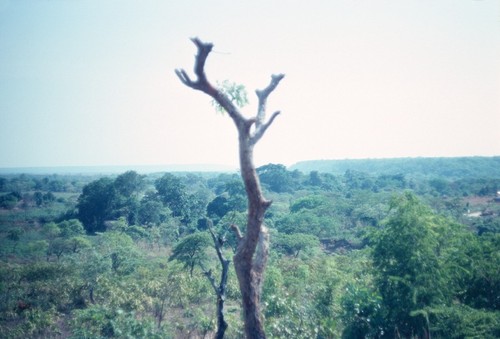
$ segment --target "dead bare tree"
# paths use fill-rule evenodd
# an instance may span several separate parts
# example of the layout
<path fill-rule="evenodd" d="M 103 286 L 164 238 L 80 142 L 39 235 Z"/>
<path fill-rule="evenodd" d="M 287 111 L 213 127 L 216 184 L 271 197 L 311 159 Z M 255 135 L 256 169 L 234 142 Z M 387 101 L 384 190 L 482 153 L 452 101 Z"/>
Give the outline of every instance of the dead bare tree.
<path fill-rule="evenodd" d="M 213 229 L 213 224 L 211 220 L 207 220 L 207 226 L 212 238 L 217 255 L 222 268 L 219 285 L 216 284 L 215 279 L 212 273 L 212 270 L 207 270 L 202 268 L 205 276 L 207 277 L 215 291 L 217 299 L 217 331 L 215 337 L 217 339 L 222 339 L 228 326 L 227 322 L 225 320 L 224 307 L 226 292 L 230 260 L 225 258 L 222 251 L 224 244 L 223 237 L 217 236 L 216 235 Z"/>
<path fill-rule="evenodd" d="M 284 74 L 272 75 L 270 84 L 262 90 L 257 90 L 258 104 L 258 110 L 256 116 L 248 118 L 244 117 L 234 103 L 221 91 L 212 85 L 207 79 L 204 68 L 206 60 L 213 47 L 212 43 L 205 43 L 197 38 L 192 39 L 198 50 L 195 60 L 194 71 L 197 80 L 192 80 L 184 70 L 176 70 L 177 75 L 183 84 L 193 89 L 201 91 L 213 98 L 228 114 L 232 119 L 238 131 L 240 168 L 248 199 L 248 216 L 245 235 L 241 234 L 239 229 L 235 224 L 233 227 L 239 239 L 238 247 L 233 259 L 242 297 L 242 303 L 246 338 L 265 338 L 265 334 L 260 307 L 261 289 L 263 281 L 263 275 L 267 261 L 269 236 L 263 223 L 265 212 L 272 202 L 264 198 L 257 173 L 253 161 L 253 151 L 254 147 L 280 112 L 276 110 L 267 121 L 266 118 L 266 105 L 268 96 L 273 92 L 283 78 Z"/>

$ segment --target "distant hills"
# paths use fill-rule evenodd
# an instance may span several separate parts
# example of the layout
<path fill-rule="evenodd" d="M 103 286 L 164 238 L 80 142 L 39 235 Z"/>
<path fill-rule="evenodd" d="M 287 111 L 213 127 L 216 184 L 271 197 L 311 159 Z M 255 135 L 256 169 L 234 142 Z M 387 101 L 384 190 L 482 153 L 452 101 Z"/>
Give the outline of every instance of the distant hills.
<path fill-rule="evenodd" d="M 343 174 L 349 170 L 364 172 L 375 175 L 380 175 L 409 174 L 413 175 L 449 177 L 452 178 L 456 177 L 465 178 L 469 177 L 482 178 L 500 178 L 500 156 L 495 156 L 491 157 L 472 157 L 408 158 L 372 159 L 321 160 L 302 161 L 290 166 L 289 170 L 298 170 L 305 173 L 315 171 L 336 174 L 336 175 Z"/>

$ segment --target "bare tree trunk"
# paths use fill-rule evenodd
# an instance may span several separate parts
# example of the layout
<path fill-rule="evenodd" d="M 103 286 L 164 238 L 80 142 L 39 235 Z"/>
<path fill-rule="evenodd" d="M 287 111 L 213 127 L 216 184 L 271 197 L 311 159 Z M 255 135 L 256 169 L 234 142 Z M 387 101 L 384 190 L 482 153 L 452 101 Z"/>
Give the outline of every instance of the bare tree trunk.
<path fill-rule="evenodd" d="M 263 224 L 265 212 L 272 202 L 267 200 L 263 196 L 258 176 L 253 161 L 253 148 L 280 112 L 274 112 L 266 122 L 266 106 L 267 98 L 283 78 L 284 74 L 272 75 L 270 84 L 264 89 L 256 91 L 259 101 L 258 111 L 255 117 L 245 118 L 239 110 L 223 92 L 215 88 L 208 82 L 204 69 L 206 58 L 214 46 L 210 43 L 203 43 L 198 38 L 192 39 L 198 50 L 195 61 L 194 71 L 197 77 L 195 81 L 191 80 L 184 70 L 176 70 L 176 74 L 185 85 L 193 89 L 202 91 L 212 97 L 231 117 L 238 131 L 239 139 L 239 152 L 240 168 L 248 199 L 248 216 L 246 233 L 243 237 L 237 226 L 233 226 L 239 238 L 239 246 L 233 259 L 242 297 L 246 338 L 265 338 L 264 326 L 260 308 L 260 300 L 263 275 L 267 261 L 268 251 L 268 234 Z"/>

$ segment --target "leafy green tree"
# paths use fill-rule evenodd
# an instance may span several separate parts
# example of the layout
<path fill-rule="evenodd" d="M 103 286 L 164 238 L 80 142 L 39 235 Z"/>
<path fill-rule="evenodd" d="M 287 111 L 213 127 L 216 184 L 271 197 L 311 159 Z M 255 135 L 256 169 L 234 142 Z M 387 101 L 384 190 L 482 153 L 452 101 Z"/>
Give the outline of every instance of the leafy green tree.
<path fill-rule="evenodd" d="M 207 206 L 207 215 L 211 218 L 215 218 L 219 219 L 221 218 L 230 211 L 231 211 L 231 206 L 229 205 L 228 198 L 222 195 L 219 195 L 210 202 Z"/>
<path fill-rule="evenodd" d="M 84 236 L 74 236 L 66 240 L 68 244 L 68 246 L 72 253 L 77 253 L 82 250 L 91 247 L 91 242 Z"/>
<path fill-rule="evenodd" d="M 295 183 L 292 179 L 290 172 L 288 172 L 285 166 L 280 164 L 269 164 L 257 168 L 257 172 L 259 176 L 261 183 L 265 185 L 270 190 L 278 193 L 289 192 L 293 191 Z"/>
<path fill-rule="evenodd" d="M 37 259 L 46 254 L 49 243 L 47 240 L 35 240 L 37 241 L 32 241 L 28 242 L 26 248 L 27 252 L 31 258 Z"/>
<path fill-rule="evenodd" d="M 190 275 L 191 277 L 193 274 L 194 268 L 198 265 L 202 267 L 207 260 L 206 250 L 211 244 L 211 240 L 209 235 L 205 232 L 196 232 L 181 239 L 179 243 L 173 248 L 173 251 L 168 261 L 177 260 L 185 265 L 184 266 L 189 269 Z"/>
<path fill-rule="evenodd" d="M 34 201 L 35 199 L 36 206 L 40 206 L 42 205 L 44 201 L 43 200 L 43 193 L 39 191 L 38 191 L 33 194 Z"/>
<path fill-rule="evenodd" d="M 274 337 L 313 338 L 335 338 L 340 337 L 338 313 L 340 313 L 339 300 L 342 292 L 346 274 L 338 269 L 335 257 L 317 256 L 304 260 L 299 258 L 287 257 L 280 258 L 270 264 L 266 274 L 263 293 L 263 302 L 265 306 L 266 328 L 269 335 Z"/>
<path fill-rule="evenodd" d="M 54 179 L 55 180 L 50 180 L 48 183 L 48 190 L 51 192 L 63 192 L 67 191 L 68 186 L 67 183 L 62 180 Z"/>
<path fill-rule="evenodd" d="M 20 240 L 23 233 L 23 230 L 20 228 L 12 228 L 14 229 L 10 229 L 7 234 L 7 239 L 8 239 L 14 243 L 12 250 L 12 252 L 15 252 Z"/>
<path fill-rule="evenodd" d="M 365 338 L 377 338 L 384 337 L 385 317 L 384 309 L 382 307 L 382 298 L 375 287 L 363 282 L 351 283 L 346 286 L 345 293 L 342 297 L 341 301 L 342 311 L 342 319 L 345 325 L 346 325 L 341 336 L 346 339 Z"/>
<path fill-rule="evenodd" d="M 309 182 L 308 180 L 309 185 L 314 186 L 320 186 L 323 184 L 323 180 L 322 180 L 320 175 L 318 171 L 311 171 L 309 174 Z"/>
<path fill-rule="evenodd" d="M 315 211 L 303 209 L 296 213 L 291 213 L 284 216 L 276 221 L 275 226 L 278 231 L 282 233 L 292 234 L 297 233 L 309 234 L 314 235 L 320 238 L 330 238 L 336 235 L 340 227 L 339 222 L 336 218 L 325 216 L 318 216 Z"/>
<path fill-rule="evenodd" d="M 85 230 L 82 223 L 77 219 L 69 219 L 71 220 L 66 220 L 59 223 L 58 226 L 61 231 L 60 235 L 63 237 L 69 238 L 69 237 L 81 235 L 85 233 Z"/>
<path fill-rule="evenodd" d="M 302 210 L 313 210 L 323 206 L 328 205 L 328 204 L 324 196 L 318 195 L 308 195 L 310 196 L 303 197 L 298 199 L 291 204 L 290 208 L 290 212 L 294 213 L 298 212 Z"/>
<path fill-rule="evenodd" d="M 495 311 L 500 311 L 500 272 L 498 268 L 500 267 L 500 234 L 486 234 L 475 239 L 467 239 L 466 248 L 460 248 L 468 257 L 469 261 L 461 266 L 466 266 L 466 274 L 461 276 L 461 291 L 466 291 L 460 295 L 463 302 L 469 306 L 478 309 L 483 309 Z M 451 257 L 450 264 L 456 264 L 457 261 L 464 260 L 459 257 Z"/>
<path fill-rule="evenodd" d="M 459 304 L 451 306 L 436 306 L 422 311 L 431 321 L 433 333 L 433 337 L 442 338 L 496 338 L 500 337 L 500 316 L 497 311 L 473 308 L 466 305 Z"/>
<path fill-rule="evenodd" d="M 123 195 L 121 196 L 127 197 L 137 195 L 143 190 L 145 186 L 145 175 L 140 175 L 134 171 L 128 171 L 119 175 L 114 181 L 114 186 L 118 194 Z"/>
<path fill-rule="evenodd" d="M 168 218 L 172 213 L 169 208 L 164 206 L 159 196 L 154 191 L 148 191 L 140 201 L 139 212 L 139 224 L 146 226 L 157 226 L 168 219 Z"/>
<path fill-rule="evenodd" d="M 278 233 L 273 244 L 274 248 L 288 255 L 294 256 L 295 258 L 299 257 L 300 253 L 305 253 L 309 255 L 314 254 L 319 252 L 320 248 L 320 243 L 318 237 L 311 234 L 298 233 L 288 234 L 284 234 Z"/>
<path fill-rule="evenodd" d="M 369 175 L 363 172 L 358 171 L 354 170 L 347 170 L 344 175 L 344 180 L 347 187 L 350 191 L 355 190 L 367 190 L 372 189 L 373 185 L 374 185 L 373 180 Z"/>
<path fill-rule="evenodd" d="M 234 174 L 222 173 L 215 177 L 209 178 L 206 181 L 208 188 L 212 190 L 217 196 L 227 191 L 230 195 L 237 194 L 246 195 L 245 190 L 243 183 L 238 175 Z"/>
<path fill-rule="evenodd" d="M 429 182 L 430 187 L 434 190 L 433 194 L 446 195 L 450 193 L 450 183 L 449 181 L 442 178 L 438 178 L 434 179 L 431 179 Z"/>
<path fill-rule="evenodd" d="M 76 266 L 79 272 L 78 284 L 73 296 L 73 303 L 78 307 L 82 307 L 88 305 L 89 303 L 94 304 L 105 301 L 106 300 L 104 296 L 100 297 L 101 285 L 111 273 L 111 262 L 109 252 L 107 249 L 100 246 L 101 240 L 98 238 L 96 242 L 91 244 L 91 246 L 88 250 L 80 252 L 76 251 L 77 255 L 74 256 L 78 263 Z"/>
<path fill-rule="evenodd" d="M 77 207 L 79 220 L 83 223 L 85 228 L 88 233 L 102 232 L 106 230 L 105 221 L 113 218 L 113 213 L 116 202 L 116 192 L 113 180 L 109 178 L 105 177 L 87 184 L 83 188 L 82 194 L 79 197 Z"/>
<path fill-rule="evenodd" d="M 245 185 L 244 187 L 243 183 L 240 178 L 236 179 L 233 179 L 225 183 L 224 187 L 224 191 L 228 193 L 230 197 L 236 196 L 240 196 L 246 198 Z"/>
<path fill-rule="evenodd" d="M 239 195 L 235 196 L 229 196 L 225 194 L 215 197 L 207 206 L 207 215 L 212 218 L 218 220 L 222 218 L 230 212 L 244 212 L 246 208 L 246 199 L 242 196 Z"/>
<path fill-rule="evenodd" d="M 481 235 L 489 233 L 498 234 L 500 233 L 500 217 L 495 217 L 497 218 L 492 217 L 488 218 L 482 217 L 479 221 L 475 223 L 475 227 L 477 228 L 478 235 L 482 236 Z"/>
<path fill-rule="evenodd" d="M 47 192 L 45 193 L 44 193 L 42 198 L 43 202 L 43 204 L 50 204 L 56 201 L 56 196 L 51 192 Z"/>
<path fill-rule="evenodd" d="M 158 196 L 165 206 L 171 210 L 173 216 L 179 218 L 185 225 L 189 226 L 195 224 L 199 218 L 202 218 L 205 214 L 208 201 L 208 193 L 200 189 L 192 193 L 188 192 L 186 185 L 182 179 L 170 173 L 167 173 L 155 181 L 155 186 L 157 190 Z M 185 179 L 189 181 L 197 183 L 200 179 L 192 176 Z"/>
<path fill-rule="evenodd" d="M 163 203 L 172 211 L 172 215 L 176 217 L 184 217 L 186 213 L 188 196 L 186 190 L 186 188 L 179 177 L 177 177 L 170 173 L 166 173 L 160 178 L 155 181 L 155 186 L 159 196 Z"/>
<path fill-rule="evenodd" d="M 231 180 L 223 184 L 221 188 L 217 190 L 220 194 L 211 201 L 207 206 L 207 216 L 216 221 L 213 222 L 217 224 L 218 220 L 222 219 L 228 212 L 245 212 L 247 205 L 247 199 L 245 193 L 245 189 L 241 181 L 232 179 Z"/>
<path fill-rule="evenodd" d="M 134 171 L 128 171 L 118 176 L 113 183 L 116 194 L 113 214 L 116 216 L 124 216 L 130 224 L 136 224 L 139 219 L 139 213 L 140 205 L 139 196 L 145 186 L 144 176 L 139 174 Z"/>
<path fill-rule="evenodd" d="M 389 335 L 408 337 L 417 335 L 423 337 L 429 335 L 429 328 L 428 319 L 417 312 L 429 306 L 439 304 L 447 304 L 450 300 L 450 292 L 447 284 L 448 280 L 439 259 L 439 235 L 442 229 L 447 227 L 447 221 L 440 217 L 435 215 L 411 193 L 407 193 L 394 199 L 391 204 L 391 213 L 384 226 L 375 236 L 373 240 L 373 261 L 376 278 L 376 283 L 383 299 L 382 303 L 387 313 L 387 320 L 385 332 Z"/>
<path fill-rule="evenodd" d="M 47 250 L 47 261 L 51 255 L 55 255 L 57 258 L 57 260 L 59 260 L 63 253 L 70 253 L 72 250 L 71 246 L 67 239 L 61 238 L 56 238 L 49 243 L 49 246 Z"/>
<path fill-rule="evenodd" d="M 191 194 L 188 194 L 187 198 L 187 202 L 184 216 L 182 219 L 183 222 L 189 225 L 192 225 L 202 218 L 206 217 L 206 210 L 208 203 L 209 198 L 206 194 L 206 192 L 201 191 L 197 191 Z"/>
<path fill-rule="evenodd" d="M 0 208 L 9 209 L 13 209 L 18 203 L 21 199 L 21 196 L 17 193 L 13 192 L 8 194 L 0 196 Z"/>
<path fill-rule="evenodd" d="M 52 222 L 51 222 L 44 224 L 42 227 L 42 234 L 43 234 L 50 240 L 52 240 L 59 236 L 61 234 L 61 230 L 56 223 Z"/>
<path fill-rule="evenodd" d="M 23 230 L 19 228 L 13 228 L 15 229 L 10 229 L 8 232 L 7 238 L 12 241 L 16 242 L 19 241 L 23 232 Z"/>
<path fill-rule="evenodd" d="M 131 237 L 127 234 L 115 231 L 110 231 L 99 235 L 98 241 L 101 253 L 107 258 L 111 259 L 111 268 L 114 273 L 124 275 L 131 273 L 136 269 L 136 264 L 141 255 Z"/>
<path fill-rule="evenodd" d="M 77 218 L 63 221 L 58 224 L 51 222 L 44 225 L 42 230 L 43 232 L 49 240 L 49 244 L 47 250 L 47 260 L 51 255 L 55 255 L 58 261 L 64 253 L 75 253 L 84 248 L 90 247 L 90 243 L 83 235 L 85 232 L 83 225 Z"/>
<path fill-rule="evenodd" d="M 390 175 L 385 174 L 383 175 L 379 175 L 376 179 L 373 190 L 376 191 L 381 191 L 383 190 L 388 191 L 392 191 L 404 189 L 407 187 L 407 182 L 404 175 L 400 174 Z"/>

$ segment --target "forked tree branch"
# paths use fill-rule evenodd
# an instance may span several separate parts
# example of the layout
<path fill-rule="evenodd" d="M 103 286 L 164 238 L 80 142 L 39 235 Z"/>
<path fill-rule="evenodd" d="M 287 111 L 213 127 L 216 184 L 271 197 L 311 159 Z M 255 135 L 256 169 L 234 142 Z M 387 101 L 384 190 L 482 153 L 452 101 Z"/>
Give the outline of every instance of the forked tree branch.
<path fill-rule="evenodd" d="M 196 60 L 195 64 L 194 71 L 197 77 L 196 81 L 191 80 L 190 78 L 184 70 L 175 70 L 176 74 L 185 85 L 194 89 L 201 90 L 205 92 L 209 90 L 214 87 L 210 85 L 206 77 L 204 70 L 205 63 L 207 58 L 213 47 L 213 44 L 209 43 L 205 43 L 201 42 L 198 38 L 192 38 L 193 43 L 197 46 L 198 50 L 198 54 L 196 56 Z"/>
<path fill-rule="evenodd" d="M 245 119 L 238 109 L 231 101 L 229 97 L 210 83 L 206 76 L 204 67 L 205 67 L 206 60 L 214 45 L 210 43 L 204 43 L 197 38 L 192 38 L 193 43 L 197 46 L 198 52 L 195 58 L 194 72 L 197 78 L 195 81 L 191 79 L 185 70 L 181 69 L 176 69 L 175 72 L 182 83 L 191 88 L 204 92 L 214 99 L 233 119 L 237 125 L 237 126 L 244 125 Z"/>
<path fill-rule="evenodd" d="M 215 279 L 212 274 L 212 270 L 211 269 L 207 270 L 202 266 L 200 264 L 203 274 L 206 276 L 214 290 L 217 296 L 219 295 L 219 291 L 215 281 Z"/>
<path fill-rule="evenodd" d="M 276 111 L 267 122 L 263 124 L 259 124 L 259 120 L 257 120 L 256 124 L 256 128 L 254 134 L 252 135 L 250 140 L 251 144 L 255 145 L 261 138 L 264 134 L 268 128 L 273 122 L 276 117 L 281 113 L 280 111 Z"/>
<path fill-rule="evenodd" d="M 276 75 L 272 75 L 270 84 L 266 88 L 262 90 L 256 90 L 256 94 L 259 100 L 259 102 L 256 123 L 256 129 L 259 129 L 262 124 L 264 124 L 266 109 L 267 99 L 269 95 L 273 92 L 285 75 L 283 74 Z"/>
<path fill-rule="evenodd" d="M 244 128 L 249 131 L 252 124 L 255 123 L 255 130 L 251 138 L 251 144 L 256 144 L 264 134 L 267 129 L 280 113 L 279 111 L 274 113 L 266 123 L 265 121 L 267 98 L 274 90 L 285 75 L 283 74 L 272 75 L 271 80 L 268 86 L 261 90 L 255 90 L 259 101 L 257 114 L 254 118 L 245 119 L 237 107 L 233 103 L 228 96 L 211 84 L 208 80 L 205 71 L 205 65 L 207 58 L 213 47 L 213 43 L 205 43 L 196 37 L 191 39 L 196 46 L 198 50 L 195 60 L 194 72 L 196 76 L 196 80 L 191 79 L 185 70 L 176 68 L 175 72 L 181 82 L 190 88 L 204 92 L 213 98 L 233 119 L 238 127 Z"/>
<path fill-rule="evenodd" d="M 284 74 L 280 74 L 276 75 L 272 75 L 270 84 L 262 90 L 256 90 L 256 94 L 259 101 L 255 124 L 255 131 L 251 139 L 252 144 L 256 144 L 264 134 L 267 129 L 272 123 L 274 120 L 280 113 L 279 111 L 275 112 L 267 122 L 265 122 L 267 99 L 269 95 L 273 92 L 278 85 L 280 81 L 284 78 Z"/>
<path fill-rule="evenodd" d="M 217 255 L 222 266 L 226 263 L 224 262 L 230 262 L 224 256 L 222 252 L 222 247 L 224 244 L 224 240 L 223 240 L 216 236 L 215 232 L 213 230 L 213 223 L 209 218 L 207 221 L 207 226 L 213 240 Z"/>

